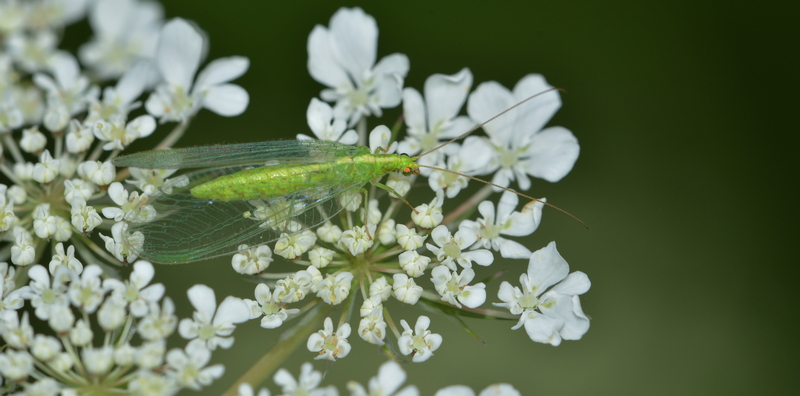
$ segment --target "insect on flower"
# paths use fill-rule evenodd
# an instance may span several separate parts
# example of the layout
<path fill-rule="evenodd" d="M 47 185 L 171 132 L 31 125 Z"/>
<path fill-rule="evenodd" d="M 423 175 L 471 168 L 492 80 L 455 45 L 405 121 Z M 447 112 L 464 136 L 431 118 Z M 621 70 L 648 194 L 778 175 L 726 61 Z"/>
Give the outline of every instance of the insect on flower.
<path fill-rule="evenodd" d="M 413 157 L 402 154 L 371 153 L 368 147 L 347 145 L 335 142 L 294 140 L 206 146 L 144 152 L 115 158 L 114 163 L 118 166 L 157 169 L 180 169 L 205 168 L 175 178 L 149 197 L 147 202 L 155 211 L 155 215 L 129 223 L 129 241 L 140 257 L 159 263 L 170 264 L 185 263 L 236 253 L 240 244 L 255 246 L 275 241 L 285 234 L 290 235 L 324 223 L 350 203 L 366 183 L 371 183 L 405 201 L 398 193 L 377 180 L 392 172 L 417 175 L 422 166 L 445 172 L 455 172 L 418 164 L 419 158 L 466 136 L 487 123 L 535 97 L 558 88 L 552 88 L 530 97 L 465 133 L 431 150 Z M 540 201 L 529 196 L 514 192 L 533 201 Z M 566 213 L 552 204 L 544 203 Z M 462 175 L 489 184 L 485 181 Z"/>

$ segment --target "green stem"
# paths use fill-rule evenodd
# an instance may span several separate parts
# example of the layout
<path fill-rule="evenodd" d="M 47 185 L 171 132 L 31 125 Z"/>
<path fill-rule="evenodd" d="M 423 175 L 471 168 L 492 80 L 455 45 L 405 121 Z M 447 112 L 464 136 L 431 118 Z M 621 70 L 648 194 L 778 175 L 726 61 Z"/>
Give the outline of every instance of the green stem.
<path fill-rule="evenodd" d="M 273 348 L 268 351 L 243 375 L 223 394 L 226 396 L 233 396 L 237 395 L 239 385 L 246 382 L 255 388 L 260 384 L 279 367 L 294 350 L 305 343 L 310 335 L 319 328 L 324 318 L 328 316 L 334 307 L 328 304 L 320 303 L 315 314 L 312 310 L 308 315 L 304 315 L 296 325 L 286 330 L 281 336 Z"/>

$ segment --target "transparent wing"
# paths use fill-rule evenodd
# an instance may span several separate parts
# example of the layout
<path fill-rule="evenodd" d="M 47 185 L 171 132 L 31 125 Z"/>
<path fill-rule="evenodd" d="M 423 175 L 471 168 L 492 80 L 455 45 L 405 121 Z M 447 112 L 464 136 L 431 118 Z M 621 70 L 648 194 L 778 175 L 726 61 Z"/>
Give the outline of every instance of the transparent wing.
<path fill-rule="evenodd" d="M 319 163 L 343 156 L 352 156 L 367 149 L 363 147 L 346 145 L 341 143 L 324 141 L 313 141 L 285 140 L 223 145 L 217 145 L 161 150 L 147 151 L 118 157 L 113 161 L 115 165 L 125 167 L 133 167 L 153 169 L 174 169 L 219 167 L 237 165 L 266 165 L 291 162 Z"/>
<path fill-rule="evenodd" d="M 195 198 L 190 192 L 191 188 L 214 178 L 242 170 L 246 166 L 232 166 L 198 171 L 176 178 L 176 183 L 163 187 L 161 191 L 151 196 L 148 203 L 155 211 L 155 216 L 143 222 L 129 221 L 129 243 L 140 257 L 158 263 L 166 264 L 185 263 L 217 257 L 238 252 L 240 243 L 255 246 L 271 242 L 278 239 L 282 233 L 292 234 L 321 224 L 338 213 L 347 202 L 342 202 L 336 197 L 353 195 L 343 193 L 359 188 L 371 180 L 350 177 L 345 183 L 337 177 L 308 189 L 300 190 L 279 198 L 242 201 L 221 201 Z"/>

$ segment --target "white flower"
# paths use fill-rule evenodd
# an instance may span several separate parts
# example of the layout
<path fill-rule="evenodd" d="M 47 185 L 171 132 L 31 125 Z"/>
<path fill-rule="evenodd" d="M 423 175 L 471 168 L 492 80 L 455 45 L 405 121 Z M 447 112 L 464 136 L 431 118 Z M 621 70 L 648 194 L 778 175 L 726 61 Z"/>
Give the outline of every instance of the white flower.
<path fill-rule="evenodd" d="M 398 143 L 392 139 L 392 131 L 384 125 L 378 125 L 369 133 L 369 144 L 370 152 L 374 154 L 388 154 L 395 153 L 398 147 Z M 405 195 L 397 191 L 400 196 Z"/>
<path fill-rule="evenodd" d="M 127 342 L 119 344 L 114 345 L 114 361 L 116 365 L 121 366 L 128 366 L 134 364 L 136 355 L 136 349 Z"/>
<path fill-rule="evenodd" d="M 156 303 L 151 303 L 148 312 L 137 325 L 137 333 L 145 340 L 151 341 L 165 339 L 174 332 L 178 324 L 178 319 L 174 312 L 175 308 L 173 301 L 169 297 L 165 297 L 162 301 L 161 309 Z"/>
<path fill-rule="evenodd" d="M 28 231 L 21 227 L 14 227 L 13 234 L 15 243 L 11 246 L 11 263 L 21 266 L 32 264 L 36 255 L 36 251 L 32 243 L 32 237 L 28 232 Z"/>
<path fill-rule="evenodd" d="M 415 229 L 409 228 L 403 224 L 397 224 L 395 228 L 396 228 L 396 236 L 398 245 L 407 251 L 412 251 L 422 247 L 427 235 L 418 235 Z"/>
<path fill-rule="evenodd" d="M 119 296 L 112 295 L 104 301 L 97 312 L 97 319 L 99 324 L 104 331 L 109 332 L 113 331 L 119 328 L 127 317 L 126 302 Z"/>
<path fill-rule="evenodd" d="M 371 224 L 364 227 L 360 226 L 354 226 L 352 229 L 344 231 L 339 242 L 339 247 L 344 250 L 349 251 L 351 255 L 356 256 L 363 253 L 373 245 L 374 241 L 373 237 L 375 230 L 375 224 Z"/>
<path fill-rule="evenodd" d="M 34 358 L 26 351 L 22 351 L 8 350 L 3 353 L 0 353 L 0 373 L 6 380 L 15 381 L 23 381 L 34 371 Z"/>
<path fill-rule="evenodd" d="M 321 276 L 316 268 L 312 266 L 304 270 L 299 271 L 286 278 L 277 281 L 274 293 L 274 298 L 278 301 L 285 303 L 290 303 L 297 302 L 305 298 L 306 295 L 317 283 L 322 281 Z M 318 275 L 320 279 L 315 279 Z M 312 270 L 316 272 L 313 275 Z"/>
<path fill-rule="evenodd" d="M 340 227 L 329 221 L 317 228 L 316 232 L 319 239 L 327 243 L 334 243 L 338 241 L 342 235 L 342 231 Z"/>
<path fill-rule="evenodd" d="M 261 388 L 256 395 L 254 393 L 252 386 L 245 382 L 240 384 L 237 390 L 237 396 L 271 396 L 269 390 L 265 388 Z"/>
<path fill-rule="evenodd" d="M 311 335 L 307 342 L 307 347 L 310 352 L 319 352 L 319 355 L 315 357 L 315 361 L 323 359 L 333 361 L 339 358 L 345 357 L 349 354 L 351 347 L 346 339 L 350 334 L 351 331 L 349 323 L 343 323 L 334 333 L 333 328 L 332 321 L 329 317 L 325 319 L 323 329 Z"/>
<path fill-rule="evenodd" d="M 328 266 L 333 260 L 335 252 L 329 249 L 321 247 L 317 247 L 310 250 L 308 253 L 309 260 L 312 265 L 317 268 L 324 268 Z"/>
<path fill-rule="evenodd" d="M 398 348 L 405 356 L 413 353 L 412 362 L 421 362 L 430 358 L 435 350 L 439 348 L 442 342 L 442 337 L 438 334 L 432 333 L 428 328 L 430 324 L 430 320 L 427 316 L 421 315 L 417 320 L 413 331 L 405 320 L 401 320 L 401 324 L 404 329 L 402 336 L 398 340 Z"/>
<path fill-rule="evenodd" d="M 29 289 L 23 288 L 14 290 L 14 281 L 4 281 L 0 278 L 0 318 L 2 318 L 3 312 L 19 310 L 24 304 L 23 294 Z M 1 265 L 7 263 L 0 263 Z"/>
<path fill-rule="evenodd" d="M 275 261 L 272 257 L 272 251 L 269 246 L 265 244 L 253 247 L 249 247 L 246 243 L 238 246 L 238 251 L 232 258 L 232 265 L 234 270 L 240 274 L 251 275 L 259 273 L 267 269 L 272 261 Z"/>
<path fill-rule="evenodd" d="M 31 177 L 34 181 L 44 184 L 49 183 L 54 180 L 58 173 L 61 162 L 59 159 L 54 159 L 48 150 L 45 150 L 40 157 L 40 161 L 34 165 Z"/>
<path fill-rule="evenodd" d="M 392 286 L 388 284 L 387 277 L 381 276 L 370 284 L 369 289 L 369 297 L 380 296 L 381 301 L 386 301 L 391 296 L 392 292 Z"/>
<path fill-rule="evenodd" d="M 520 392 L 508 384 L 504 384 L 499 384 L 491 385 L 480 392 L 478 396 L 521 396 Z M 469 387 L 462 385 L 453 385 L 441 389 L 435 393 L 435 396 L 475 396 L 475 392 Z"/>
<path fill-rule="evenodd" d="M 507 281 L 501 284 L 498 296 L 504 303 L 494 303 L 494 305 L 508 308 L 512 314 L 521 314 L 520 321 L 511 329 L 516 329 L 524 325 L 529 336 L 533 341 L 551 344 L 555 346 L 559 345 L 562 339 L 573 340 L 580 339 L 589 329 L 589 318 L 583 313 L 578 296 L 589 290 L 591 284 L 585 273 L 579 271 L 569 274 L 569 266 L 557 251 L 555 241 L 531 254 L 527 273 L 520 276 L 522 288 L 512 287 Z"/>
<path fill-rule="evenodd" d="M 83 198 L 78 198 L 76 197 L 70 202 L 71 206 L 71 222 L 74 227 L 79 232 L 85 235 L 89 234 L 96 227 L 102 223 L 102 219 L 93 206 L 87 206 Z"/>
<path fill-rule="evenodd" d="M 179 179 L 172 179 L 169 181 L 165 180 L 177 171 L 177 169 L 146 169 L 131 167 L 129 169 L 131 176 L 126 182 L 134 185 L 143 191 L 144 195 L 151 195 L 160 190 L 166 194 L 171 194 L 174 186 L 171 182 Z"/>
<path fill-rule="evenodd" d="M 377 237 L 381 244 L 385 246 L 390 246 L 396 242 L 396 223 L 394 219 L 387 219 L 380 223 L 377 230 Z"/>
<path fill-rule="evenodd" d="M 153 266 L 150 262 L 144 261 L 138 261 L 133 264 L 133 269 L 128 280 L 124 282 L 113 278 L 105 279 L 103 283 L 103 287 L 112 291 L 112 296 L 119 298 L 129 305 L 130 312 L 135 317 L 140 318 L 147 314 L 150 305 L 156 303 L 164 296 L 165 288 L 163 284 L 159 283 L 149 285 L 155 273 Z"/>
<path fill-rule="evenodd" d="M 384 345 L 384 341 L 386 334 L 386 328 L 387 324 L 383 317 L 383 308 L 380 304 L 361 319 L 358 330 L 359 336 L 364 340 L 375 345 Z M 365 302 L 372 300 L 368 298 Z"/>
<path fill-rule="evenodd" d="M 85 15 L 88 3 L 88 0 L 47 0 L 31 3 L 27 9 L 27 26 L 33 30 L 61 28 L 67 25 L 82 19 Z"/>
<path fill-rule="evenodd" d="M 277 371 L 273 378 L 275 383 L 280 386 L 284 396 L 302 396 L 306 395 L 321 396 L 334 396 L 339 394 L 333 386 L 322 388 L 318 388 L 321 382 L 323 377 L 322 373 L 315 371 L 310 363 L 306 362 L 301 365 L 301 373 L 296 381 L 287 370 L 282 368 Z"/>
<path fill-rule="evenodd" d="M 521 190 L 527 190 L 531 187 L 528 175 L 544 179 L 551 182 L 557 182 L 571 170 L 579 154 L 579 146 L 577 140 L 570 131 L 562 127 L 542 128 L 560 107 L 561 101 L 557 91 L 550 91 L 536 97 L 483 127 L 489 137 L 494 150 L 493 157 L 489 164 L 489 173 L 497 170 L 491 182 L 507 188 L 512 180 L 516 180 Z M 473 120 L 485 121 L 525 99 L 533 95 L 551 88 L 541 75 L 531 74 L 520 80 L 515 87 L 513 93 L 495 82 L 487 82 L 482 84 L 471 94 L 468 105 L 468 113 Z"/>
<path fill-rule="evenodd" d="M 135 360 L 139 367 L 143 369 L 154 369 L 162 366 L 166 351 L 166 340 L 160 339 L 158 340 L 145 342 L 137 349 L 136 353 Z"/>
<path fill-rule="evenodd" d="M 103 145 L 103 149 L 107 151 L 116 150 L 122 150 L 137 139 L 149 136 L 155 131 L 156 125 L 155 119 L 149 115 L 141 115 L 126 123 L 126 119 L 116 116 L 109 120 L 102 119 L 94 121 L 92 125 L 92 130 L 95 136 L 98 140 L 108 142 Z"/>
<path fill-rule="evenodd" d="M 57 304 L 50 309 L 50 316 L 48 320 L 48 325 L 56 332 L 61 334 L 69 332 L 73 328 L 75 320 L 75 316 L 72 309 L 68 304 L 64 303 L 65 304 Z"/>
<path fill-rule="evenodd" d="M 50 61 L 53 78 L 47 75 L 39 73 L 34 75 L 33 80 L 37 85 L 47 92 L 47 106 L 45 115 L 46 119 L 49 112 L 62 111 L 57 108 L 62 106 L 66 111 L 67 116 L 74 116 L 84 111 L 89 103 L 95 100 L 99 93 L 99 87 L 91 86 L 88 78 L 80 73 L 80 68 L 76 59 L 67 52 L 58 52 Z M 66 127 L 68 119 L 51 126 L 45 121 L 45 126 L 53 132 L 59 131 Z"/>
<path fill-rule="evenodd" d="M 326 103 L 314 98 L 312 98 L 307 110 L 306 116 L 309 127 L 317 139 L 327 141 L 334 141 L 345 144 L 353 145 L 358 142 L 358 133 L 352 129 L 347 130 L 347 119 L 334 118 L 333 109 Z M 297 134 L 297 140 L 311 140 L 313 138 L 304 134 Z"/>
<path fill-rule="evenodd" d="M 102 101 L 95 100 L 90 104 L 88 114 L 83 121 L 83 126 L 92 127 L 99 121 L 105 121 L 124 124 L 128 117 L 129 112 L 141 106 L 140 102 L 136 101 L 148 85 L 153 84 L 158 75 L 152 64 L 146 61 L 142 61 L 137 63 L 125 72 L 115 86 L 104 87 Z M 144 136 L 142 124 L 135 127 L 143 131 L 130 131 L 132 135 L 137 133 L 139 138 Z M 139 123 L 152 121 L 152 116 L 148 119 L 144 119 Z M 128 143 L 138 136 L 132 136 Z"/>
<path fill-rule="evenodd" d="M 180 349 L 172 349 L 166 356 L 166 361 L 170 367 L 169 375 L 175 378 L 183 386 L 195 390 L 201 390 L 203 386 L 208 386 L 216 379 L 220 378 L 224 372 L 224 366 L 220 364 L 204 367 L 209 363 L 211 356 L 211 352 L 206 348 L 205 343 L 199 340 L 193 340 L 186 346 L 185 351 Z"/>
<path fill-rule="evenodd" d="M 24 151 L 28 153 L 37 153 L 44 149 L 47 142 L 45 135 L 41 133 L 38 129 L 38 127 L 34 126 L 35 127 L 23 129 L 21 138 L 19 142 L 20 148 Z"/>
<path fill-rule="evenodd" d="M 58 382 L 54 379 L 45 377 L 38 380 L 34 382 L 29 384 L 25 389 L 25 395 L 52 395 L 54 396 L 59 394 L 60 386 Z M 63 394 L 67 392 L 61 393 Z"/>
<path fill-rule="evenodd" d="M 386 182 L 386 186 L 392 189 L 398 196 L 403 197 L 409 192 L 411 187 L 411 183 L 415 176 L 413 175 L 403 175 L 402 172 L 393 172 L 388 175 Z M 397 143 L 393 142 L 392 147 Z"/>
<path fill-rule="evenodd" d="M 118 182 L 114 182 L 109 186 L 108 193 L 109 198 L 120 207 L 106 207 L 101 210 L 105 217 L 117 221 L 127 220 L 135 222 L 144 222 L 152 220 L 156 214 L 155 210 L 151 205 L 147 205 L 147 198 L 135 191 L 129 194 L 122 184 Z"/>
<path fill-rule="evenodd" d="M 81 352 L 81 359 L 88 372 L 93 375 L 103 375 L 109 371 L 113 364 L 113 349 L 110 345 L 97 348 L 91 347 L 84 348 Z"/>
<path fill-rule="evenodd" d="M 405 251 L 398 256 L 398 262 L 403 270 L 411 277 L 415 278 L 421 276 L 427 268 L 431 260 L 430 257 L 420 255 L 417 251 Z"/>
<path fill-rule="evenodd" d="M 68 294 L 73 305 L 81 308 L 90 314 L 95 311 L 103 300 L 104 295 L 107 290 L 102 286 L 102 282 L 100 276 L 103 272 L 99 266 L 94 264 L 86 267 L 79 278 L 73 279 L 69 286 Z"/>
<path fill-rule="evenodd" d="M 0 194 L 0 232 L 4 232 L 10 229 L 12 225 L 16 222 L 17 218 L 14 212 L 14 206 L 17 201 L 13 198 L 6 200 L 5 194 Z"/>
<path fill-rule="evenodd" d="M 436 244 L 434 245 L 427 242 L 426 246 L 437 258 L 442 264 L 455 271 L 456 269 L 455 263 L 465 268 L 471 268 L 473 262 L 479 265 L 486 266 L 490 265 L 493 261 L 493 255 L 489 250 L 481 249 L 467 251 L 463 251 L 474 244 L 477 240 L 477 236 L 472 229 L 466 228 L 459 229 L 453 237 L 447 227 L 442 225 L 435 228 L 431 233 L 432 241 Z"/>
<path fill-rule="evenodd" d="M 442 221 L 444 217 L 442 213 L 442 207 L 444 200 L 444 194 L 441 190 L 437 192 L 436 197 L 432 200 L 430 204 L 422 204 L 416 207 L 415 210 L 411 213 L 411 217 L 415 224 L 419 225 L 420 227 L 429 229 L 438 226 Z M 405 249 L 409 251 L 413 249 Z"/>
<path fill-rule="evenodd" d="M 208 64 L 193 83 L 192 81 L 207 49 L 207 39 L 195 26 L 180 18 L 175 18 L 163 26 L 156 53 L 156 63 L 164 82 L 158 86 L 145 103 L 148 113 L 162 120 L 160 122 L 175 121 L 183 122 L 191 117 L 202 107 L 224 116 L 235 116 L 241 114 L 247 107 L 249 100 L 247 92 L 240 86 L 226 83 L 243 75 L 249 66 L 249 60 L 244 57 L 231 57 L 218 59 Z"/>
<path fill-rule="evenodd" d="M 65 266 L 77 274 L 80 274 L 83 270 L 83 265 L 75 256 L 75 248 L 71 244 L 65 251 L 62 243 L 58 243 L 55 247 L 56 254 L 53 255 L 49 265 L 49 271 L 54 274 L 59 266 Z"/>
<path fill-rule="evenodd" d="M 99 234 L 104 241 L 106 250 L 113 254 L 116 259 L 122 262 L 132 262 L 137 258 L 143 243 L 143 236 L 140 231 L 132 234 L 127 234 L 128 224 L 124 222 L 117 222 L 111 227 L 112 237 Z"/>
<path fill-rule="evenodd" d="M 32 217 L 34 221 L 33 224 L 33 229 L 38 238 L 45 239 L 49 238 L 56 233 L 57 225 L 56 216 L 50 214 L 50 203 L 44 203 L 39 205 L 34 208 Z"/>
<path fill-rule="evenodd" d="M 82 179 L 77 178 L 75 179 L 70 179 L 64 180 L 64 191 L 65 201 L 71 204 L 76 199 L 80 198 L 85 202 L 92 198 L 92 194 L 96 191 L 96 187 L 94 184 Z"/>
<path fill-rule="evenodd" d="M 75 324 L 69 332 L 69 338 L 70 342 L 77 346 L 83 347 L 89 345 L 92 341 L 94 336 L 90 326 L 84 319 L 79 319 Z"/>
<path fill-rule="evenodd" d="M 279 327 L 282 323 L 288 319 L 289 315 L 294 315 L 299 313 L 299 309 L 290 309 L 284 306 L 280 305 L 280 302 L 266 284 L 260 283 L 255 290 L 255 296 L 257 304 L 255 307 L 251 306 L 251 309 L 257 308 L 261 312 L 257 312 L 250 317 L 258 317 L 263 314 L 260 324 L 263 328 L 271 329 Z"/>
<path fill-rule="evenodd" d="M 429 173 L 428 180 L 429 185 L 433 191 L 445 190 L 447 198 L 454 198 L 464 188 L 468 185 L 469 178 L 463 175 L 476 175 L 484 172 L 490 159 L 492 149 L 486 140 L 476 137 L 468 137 L 460 147 L 455 142 L 446 147 L 454 146 L 451 155 L 448 157 L 446 169 L 453 172 L 435 171 Z"/>
<path fill-rule="evenodd" d="M 393 294 L 398 300 L 407 304 L 414 305 L 419 299 L 423 291 L 423 287 L 416 285 L 414 280 L 410 278 L 405 274 L 393 274 Z"/>
<path fill-rule="evenodd" d="M 207 344 L 207 348 L 212 351 L 219 347 L 226 349 L 232 346 L 234 339 L 230 336 L 235 328 L 235 324 L 244 322 L 249 319 L 250 312 L 248 307 L 241 299 L 229 296 L 217 307 L 214 291 L 210 287 L 203 285 L 195 285 L 189 289 L 187 293 L 193 306 L 196 310 L 193 315 L 193 319 L 184 318 L 179 325 L 179 334 L 186 339 L 193 339 L 198 338 Z"/>
<path fill-rule="evenodd" d="M 320 297 L 326 304 L 337 305 L 343 302 L 349 294 L 353 278 L 354 278 L 353 274 L 349 272 L 343 271 L 335 275 L 329 274 L 318 286 L 317 297 Z"/>
<path fill-rule="evenodd" d="M 57 305 L 66 305 L 68 302 L 68 282 L 75 276 L 73 272 L 66 267 L 62 266 L 57 267 L 53 277 L 51 287 L 51 277 L 47 270 L 42 265 L 33 265 L 27 273 L 30 279 L 28 291 L 24 295 L 25 299 L 31 300 L 31 304 L 35 309 L 35 313 L 36 317 L 42 320 L 48 320 L 50 316 L 50 312 L 53 307 Z"/>
<path fill-rule="evenodd" d="M 106 79 L 118 77 L 131 68 L 135 61 L 142 59 L 148 59 L 154 56 L 163 14 L 162 6 L 156 2 L 128 0 L 99 0 L 93 5 L 89 15 L 89 19 L 94 35 L 90 41 L 80 47 L 79 54 L 82 63 L 93 69 L 100 79 Z"/>
<path fill-rule="evenodd" d="M 28 312 L 23 312 L 21 318 L 16 311 L 5 311 L 0 319 L 0 332 L 6 344 L 11 347 L 17 349 L 27 349 L 34 341 L 34 328 L 30 325 Z"/>
<path fill-rule="evenodd" d="M 368 390 L 361 385 L 353 381 L 347 382 L 347 387 L 350 392 L 351 396 L 415 396 L 419 395 L 419 391 L 414 385 L 409 385 L 401 390 L 400 388 L 405 381 L 407 376 L 398 363 L 393 361 L 388 361 L 380 366 L 378 375 L 370 379 L 368 385 Z"/>
<path fill-rule="evenodd" d="M 452 273 L 448 267 L 444 265 L 440 265 L 432 270 L 432 281 L 436 290 L 440 295 L 442 300 L 460 308 L 462 303 L 469 308 L 477 308 L 485 302 L 486 296 L 485 285 L 482 283 L 478 283 L 472 286 L 467 285 L 474 279 L 475 273 L 471 268 L 465 268 L 460 275 L 454 271 Z"/>
<path fill-rule="evenodd" d="M 403 95 L 404 120 L 407 127 L 407 136 L 400 144 L 398 148 L 399 152 L 410 155 L 427 152 L 435 148 L 445 141 L 455 138 L 471 129 L 475 123 L 468 117 L 458 115 L 467 98 L 473 79 L 471 72 L 468 68 L 464 68 L 454 75 L 433 74 L 426 79 L 424 88 L 425 99 L 415 88 L 404 88 Z M 418 163 L 422 165 L 437 166 L 443 162 L 444 155 L 454 153 L 455 146 L 449 145 L 420 158 Z M 431 171 L 423 168 L 422 172 L 426 175 Z"/>
<path fill-rule="evenodd" d="M 359 313 L 362 318 L 367 316 L 371 314 L 374 309 L 378 308 L 382 308 L 382 300 L 380 295 L 371 295 L 363 301 L 359 311 Z"/>
<path fill-rule="evenodd" d="M 108 185 L 112 183 L 116 176 L 116 167 L 109 161 L 104 162 L 96 161 L 85 161 L 80 164 L 78 168 L 78 174 L 87 180 L 97 185 Z"/>
<path fill-rule="evenodd" d="M 30 349 L 33 356 L 42 361 L 48 361 L 54 358 L 61 350 L 61 343 L 54 337 L 41 334 L 36 334 Z"/>
<path fill-rule="evenodd" d="M 59 39 L 55 32 L 48 30 L 43 30 L 28 34 L 18 33 L 10 35 L 6 38 L 6 49 L 11 58 L 18 64 L 21 69 L 29 73 L 39 72 L 47 69 L 50 65 L 58 49 Z M 25 20 L 24 16 L 21 16 L 20 22 Z M 7 15 L 2 15 L 4 20 Z"/>
<path fill-rule="evenodd" d="M 521 212 L 514 211 L 518 202 L 518 195 L 507 191 L 502 194 L 495 213 L 495 207 L 493 201 L 484 201 L 477 207 L 483 218 L 476 221 L 464 220 L 458 227 L 463 228 L 470 228 L 478 235 L 478 239 L 474 247 L 490 248 L 500 253 L 503 258 L 530 258 L 530 250 L 520 243 L 500 237 L 501 235 L 518 236 L 527 236 L 534 232 L 538 227 L 541 221 L 543 202 L 534 201 L 524 206 Z"/>
<path fill-rule="evenodd" d="M 330 88 L 322 91 L 320 95 L 323 100 L 336 102 L 333 113 L 335 118 L 348 119 L 351 126 L 356 124 L 362 117 L 371 115 L 382 116 L 382 108 L 396 107 L 400 102 L 403 82 L 409 68 L 408 58 L 402 54 L 389 55 L 375 65 L 378 31 L 375 19 L 359 8 L 341 8 L 332 16 L 328 29 L 320 25 L 315 26 L 308 39 L 308 67 L 311 77 Z"/>
<path fill-rule="evenodd" d="M 127 389 L 131 394 L 138 395 L 168 396 L 176 394 L 180 389 L 173 379 L 168 378 L 160 374 L 157 374 L 149 370 L 139 370 L 134 375 L 132 379 L 129 383 Z"/>
<path fill-rule="evenodd" d="M 316 241 L 316 236 L 314 232 L 310 230 L 305 230 L 301 232 L 289 235 L 287 234 L 281 234 L 281 238 L 277 240 L 275 244 L 274 253 L 290 260 L 293 260 L 299 257 L 311 248 Z"/>

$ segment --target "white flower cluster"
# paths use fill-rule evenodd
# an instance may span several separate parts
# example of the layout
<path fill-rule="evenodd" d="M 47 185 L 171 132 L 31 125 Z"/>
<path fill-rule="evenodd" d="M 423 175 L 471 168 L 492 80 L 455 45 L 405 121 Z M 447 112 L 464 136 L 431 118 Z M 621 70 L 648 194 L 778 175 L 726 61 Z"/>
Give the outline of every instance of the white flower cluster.
<path fill-rule="evenodd" d="M 366 386 L 354 381 L 347 382 L 347 389 L 350 396 L 418 396 L 421 392 L 413 385 L 402 387 L 406 380 L 406 374 L 398 363 L 389 361 L 380 366 L 377 376 L 371 378 Z M 301 367 L 301 372 L 297 380 L 285 369 L 279 370 L 274 377 L 274 382 L 281 387 L 282 395 L 291 396 L 297 395 L 338 396 L 339 392 L 334 386 L 320 387 L 324 375 L 313 369 L 310 363 L 304 363 Z M 520 392 L 510 385 L 501 383 L 492 385 L 479 392 L 478 396 L 521 396 Z M 434 396 L 476 396 L 475 392 L 468 387 L 460 385 L 446 387 L 436 392 Z M 253 396 L 254 392 L 251 385 L 243 382 L 238 388 L 237 396 Z M 270 392 L 266 388 L 262 388 L 255 395 L 260 396 L 269 396 Z"/>
<path fill-rule="evenodd" d="M 0 333 L 7 347 L 0 355 L 0 377 L 6 381 L 3 393 L 22 386 L 27 394 L 81 394 L 94 392 L 107 393 L 125 389 L 132 394 L 171 395 L 184 388 L 199 390 L 220 377 L 225 370 L 221 364 L 209 365 L 212 351 L 217 347 L 228 348 L 234 343 L 231 335 L 236 323 L 247 321 L 250 317 L 247 302 L 234 297 L 228 297 L 217 307 L 213 291 L 207 286 L 197 285 L 189 289 L 189 298 L 196 309 L 193 319 L 178 320 L 173 301 L 165 296 L 165 287 L 158 283 L 150 284 L 155 272 L 151 263 L 144 261 L 136 262 L 128 279 L 102 278 L 102 269 L 96 265 L 83 266 L 77 259 L 54 256 L 49 270 L 41 265 L 31 266 L 27 272 L 30 283 L 20 288 L 14 288 L 15 268 L 0 262 L 0 280 L 2 284 L 2 302 L 0 306 Z M 190 340 L 185 347 L 167 350 L 167 338 L 177 330 L 184 339 Z M 50 333 L 36 332 L 30 320 L 30 312 L 50 329 Z M 30 304 L 31 312 L 22 310 L 26 300 Z"/>
<path fill-rule="evenodd" d="M 445 201 L 462 193 L 469 179 L 463 175 L 492 175 L 494 184 L 507 188 L 513 180 L 524 190 L 530 187 L 529 175 L 556 182 L 570 171 L 580 150 L 574 135 L 563 127 L 543 127 L 560 106 L 559 95 L 538 75 L 525 76 L 511 92 L 494 82 L 483 83 L 471 95 L 472 75 L 466 68 L 453 75 L 432 75 L 425 83 L 424 94 L 402 85 L 410 64 L 403 54 L 394 54 L 377 61 L 377 26 L 373 18 L 357 8 L 337 10 L 328 27 L 315 26 L 308 41 L 308 68 L 313 78 L 329 87 L 321 92 L 321 99 L 336 103 L 332 106 L 313 98 L 307 111 L 307 123 L 317 139 L 353 144 L 366 134 L 367 116 L 380 116 L 382 110 L 403 103 L 407 136 L 398 143 L 390 141 L 392 133 L 385 125 L 374 128 L 368 137 L 372 153 L 422 154 L 417 161 L 437 196 L 429 203 L 416 206 L 407 223 L 398 222 L 402 201 L 374 198 L 363 201 L 359 191 L 347 191 L 344 222 L 328 221 L 314 232 L 308 229 L 281 236 L 273 247 L 242 245 L 233 260 L 234 270 L 272 280 L 257 287 L 256 294 L 264 328 L 276 328 L 298 311 L 286 306 L 312 296 L 329 305 L 350 304 L 359 293 L 363 296 L 357 333 L 366 342 L 383 346 L 388 332 L 395 334 L 398 351 L 417 363 L 429 359 L 442 343 L 442 336 L 430 331 L 431 318 L 419 315 L 413 328 L 402 318 L 398 329 L 385 303 L 391 298 L 410 305 L 424 302 L 446 309 L 480 310 L 480 315 L 508 318 L 508 314 L 480 307 L 486 302 L 486 284 L 475 281 L 477 267 L 489 267 L 498 252 L 501 257 L 530 261 L 528 273 L 522 276 L 522 291 L 503 281 L 497 305 L 507 308 L 520 319 L 515 329 L 524 326 L 533 341 L 558 345 L 562 339 L 579 339 L 589 328 L 589 318 L 582 312 L 578 296 L 589 290 L 589 279 L 580 271 L 567 276 L 568 266 L 552 244 L 535 252 L 509 238 L 530 235 L 539 227 L 545 199 L 532 201 L 518 210 L 518 195 L 505 190 L 497 203 L 480 199 L 492 194 L 490 185 L 466 201 L 476 205 L 481 218 L 457 223 L 444 213 Z M 307 346 L 319 359 L 334 360 L 348 355 L 351 324 L 344 316 L 336 326 L 328 317 L 323 328 L 308 339 Z M 484 126 L 487 137 L 469 136 L 462 144 L 452 143 L 426 155 L 433 149 L 533 95 L 544 92 Z M 386 183 L 390 198 L 407 194 L 414 178 L 391 173 Z M 304 267 L 286 277 L 266 272 L 275 254 Z M 426 276 L 434 287 L 429 292 L 424 289 Z M 466 102 L 468 115 L 458 115 Z M 376 198 L 375 188 L 366 195 Z M 297 139 L 314 139 L 303 134 Z M 433 169 L 442 168 L 459 174 Z"/>
<path fill-rule="evenodd" d="M 135 261 L 125 238 L 125 224 L 119 220 L 154 216 L 153 209 L 146 205 L 146 195 L 162 187 L 163 181 L 172 172 L 131 169 L 131 183 L 144 191 L 130 193 L 117 181 L 128 174 L 118 174 L 111 160 L 135 140 L 152 135 L 159 122 L 177 121 L 181 122 L 163 144 L 169 144 L 184 132 L 187 120 L 203 107 L 225 116 L 239 115 L 248 106 L 248 93 L 240 87 L 227 82 L 243 74 L 248 67 L 248 59 L 241 57 L 216 59 L 194 79 L 208 41 L 200 29 L 178 17 L 165 23 L 160 5 L 149 1 L 123 0 L 73 1 L 47 0 L 34 2 L 0 2 L 0 105 L 1 173 L 10 183 L 0 183 L 0 238 L 9 244 L 3 248 L 13 264 L 23 266 L 38 262 L 48 244 L 69 243 L 67 254 L 79 253 L 89 262 Z M 80 48 L 78 57 L 58 48 L 64 26 L 87 16 L 95 34 L 91 40 Z M 97 247 L 97 241 L 89 236 L 98 229 L 109 254 Z M 139 99 L 150 91 L 143 108 Z M 79 61 L 88 69 L 82 71 Z"/>

